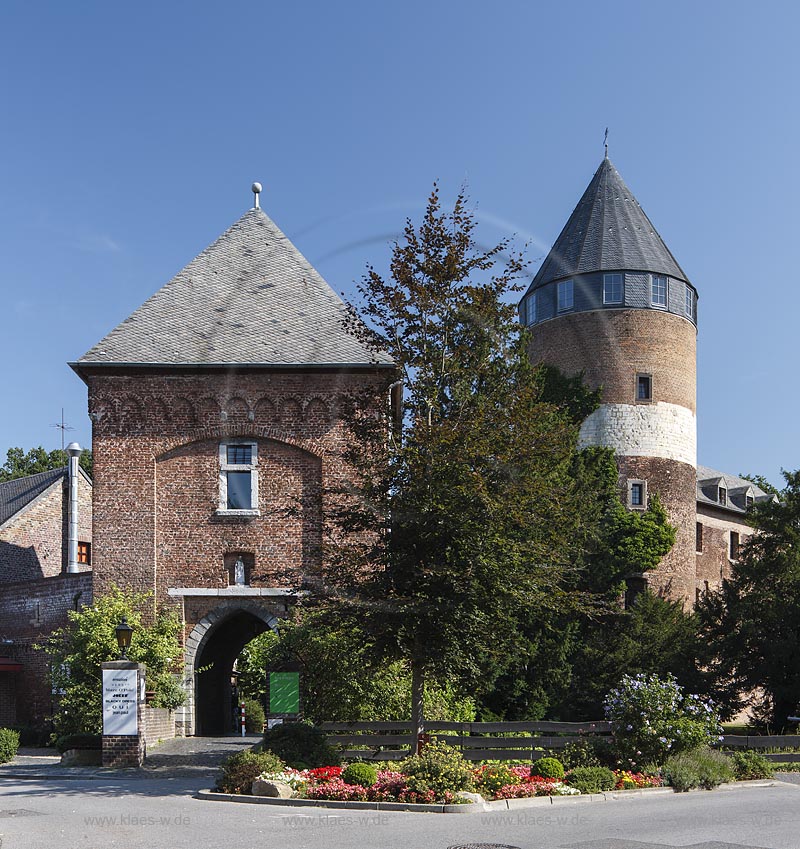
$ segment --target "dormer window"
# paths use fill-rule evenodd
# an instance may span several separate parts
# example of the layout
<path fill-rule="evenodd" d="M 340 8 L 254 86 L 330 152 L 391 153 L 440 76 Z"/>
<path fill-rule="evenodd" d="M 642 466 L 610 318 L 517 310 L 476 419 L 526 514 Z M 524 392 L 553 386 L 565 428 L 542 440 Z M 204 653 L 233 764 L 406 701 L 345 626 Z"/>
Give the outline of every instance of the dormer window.
<path fill-rule="evenodd" d="M 725 506 L 727 505 L 727 489 L 723 486 L 719 486 L 718 491 L 718 501 L 720 505 Z"/>
<path fill-rule="evenodd" d="M 574 305 L 573 290 L 573 280 L 558 282 L 557 293 L 557 304 L 559 312 L 572 309 Z"/>
<path fill-rule="evenodd" d="M 754 497 L 755 496 L 747 494 L 745 498 L 745 505 L 746 509 L 747 509 L 751 508 L 754 504 Z"/>
<path fill-rule="evenodd" d="M 257 443 L 248 441 L 235 440 L 222 443 L 219 447 L 219 504 L 218 513 L 233 515 L 259 515 L 258 506 L 258 494 Z"/>
<path fill-rule="evenodd" d="M 603 304 L 621 304 L 623 301 L 623 275 L 618 273 L 603 274 Z"/>
<path fill-rule="evenodd" d="M 660 307 L 666 308 L 667 304 L 667 277 L 663 275 L 652 275 L 651 280 L 651 306 Z"/>

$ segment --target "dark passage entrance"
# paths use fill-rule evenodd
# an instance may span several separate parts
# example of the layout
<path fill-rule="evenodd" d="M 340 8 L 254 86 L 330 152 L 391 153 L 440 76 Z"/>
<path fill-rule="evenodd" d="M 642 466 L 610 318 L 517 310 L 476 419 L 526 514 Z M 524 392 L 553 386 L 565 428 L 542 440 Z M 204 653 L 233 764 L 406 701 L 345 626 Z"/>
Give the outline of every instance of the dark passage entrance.
<path fill-rule="evenodd" d="M 196 694 L 195 714 L 196 724 L 195 735 L 218 736 L 233 731 L 233 691 L 231 680 L 234 662 L 246 644 L 269 628 L 258 616 L 243 610 L 233 614 L 214 628 L 209 634 L 195 660 Z"/>

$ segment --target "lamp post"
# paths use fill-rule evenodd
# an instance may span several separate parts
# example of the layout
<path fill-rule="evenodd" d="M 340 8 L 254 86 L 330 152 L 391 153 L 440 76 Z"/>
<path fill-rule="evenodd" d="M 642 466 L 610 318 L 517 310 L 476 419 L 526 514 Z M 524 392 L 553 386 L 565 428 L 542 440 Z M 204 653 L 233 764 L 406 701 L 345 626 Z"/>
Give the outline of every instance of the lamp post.
<path fill-rule="evenodd" d="M 130 648 L 133 629 L 127 622 L 127 619 L 124 615 L 120 624 L 115 629 L 116 639 L 121 652 L 120 659 L 127 659 L 127 649 Z"/>

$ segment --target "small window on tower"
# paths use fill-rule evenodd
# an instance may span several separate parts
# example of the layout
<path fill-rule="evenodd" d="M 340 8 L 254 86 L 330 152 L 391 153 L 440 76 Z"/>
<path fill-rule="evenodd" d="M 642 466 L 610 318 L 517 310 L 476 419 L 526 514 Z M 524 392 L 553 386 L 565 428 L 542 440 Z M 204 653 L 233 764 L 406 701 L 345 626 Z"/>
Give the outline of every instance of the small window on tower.
<path fill-rule="evenodd" d="M 648 401 L 652 400 L 652 376 L 648 374 L 638 374 L 636 378 L 636 397 L 637 401 Z"/>
<path fill-rule="evenodd" d="M 623 275 L 619 273 L 603 274 L 603 304 L 621 304 L 623 301 Z"/>
<path fill-rule="evenodd" d="M 77 563 L 85 565 L 91 565 L 91 543 L 82 541 L 79 541 L 77 545 Z"/>
<path fill-rule="evenodd" d="M 703 550 L 703 524 L 700 522 L 696 522 L 696 552 L 701 553 Z"/>
<path fill-rule="evenodd" d="M 653 275 L 651 279 L 651 304 L 654 306 L 663 307 L 667 307 L 667 277 L 663 275 Z"/>
<path fill-rule="evenodd" d="M 558 306 L 558 310 L 561 311 L 572 309 L 574 304 L 573 293 L 573 280 L 558 282 L 557 294 Z"/>
<path fill-rule="evenodd" d="M 736 560 L 739 556 L 739 552 L 740 540 L 739 533 L 731 531 L 730 534 L 730 553 L 729 555 L 731 560 Z"/>
<path fill-rule="evenodd" d="M 628 503 L 631 508 L 637 508 L 642 509 L 646 507 L 647 494 L 645 481 L 628 481 Z"/>
<path fill-rule="evenodd" d="M 536 323 L 537 317 L 537 313 L 536 294 L 534 293 L 529 296 L 527 300 L 527 324 L 532 325 Z"/>
<path fill-rule="evenodd" d="M 693 289 L 687 285 L 685 292 L 685 315 L 696 322 L 697 315 L 696 308 L 696 297 Z"/>

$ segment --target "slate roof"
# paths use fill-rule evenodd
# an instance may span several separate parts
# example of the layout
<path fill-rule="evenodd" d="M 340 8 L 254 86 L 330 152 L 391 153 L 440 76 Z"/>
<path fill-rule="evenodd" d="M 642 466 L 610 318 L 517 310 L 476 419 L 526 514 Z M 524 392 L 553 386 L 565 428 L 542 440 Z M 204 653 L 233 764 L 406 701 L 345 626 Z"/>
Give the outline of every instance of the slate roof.
<path fill-rule="evenodd" d="M 2 525 L 50 487 L 54 483 L 68 474 L 68 467 L 63 467 L 58 469 L 48 471 L 0 483 L 0 527 Z"/>
<path fill-rule="evenodd" d="M 688 282 L 687 277 L 610 160 L 605 157 L 533 280 L 529 292 L 551 282 L 580 274 L 602 271 L 639 271 L 659 273 Z"/>
<path fill-rule="evenodd" d="M 376 352 L 345 328 L 346 309 L 341 299 L 261 208 L 250 209 L 211 245 L 72 366 L 79 374 L 86 366 L 335 366 L 392 365 L 387 353 Z"/>
<path fill-rule="evenodd" d="M 704 466 L 698 464 L 697 469 L 697 503 L 712 505 L 719 509 L 741 514 L 745 514 L 747 509 L 745 497 L 750 489 L 756 502 L 775 499 L 773 495 L 766 492 L 751 481 Z M 718 502 L 718 489 L 721 485 L 727 490 L 727 502 L 724 506 Z"/>

